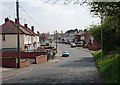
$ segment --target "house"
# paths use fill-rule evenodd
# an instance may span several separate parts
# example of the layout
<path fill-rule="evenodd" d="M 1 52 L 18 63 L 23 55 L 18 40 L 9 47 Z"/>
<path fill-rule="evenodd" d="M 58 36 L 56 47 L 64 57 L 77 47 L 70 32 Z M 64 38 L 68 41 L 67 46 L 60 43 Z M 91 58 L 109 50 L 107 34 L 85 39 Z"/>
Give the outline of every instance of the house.
<path fill-rule="evenodd" d="M 0 37 L 2 41 L 2 47 L 1 45 L 0 49 L 2 49 L 2 51 L 6 51 L 7 50 L 11 51 L 11 49 L 17 49 L 17 19 L 15 19 L 15 22 L 11 20 L 8 19 L 10 18 L 5 18 L 5 23 L 0 26 Z M 34 46 L 36 41 L 38 42 L 37 38 L 36 35 L 37 37 L 36 33 L 32 32 L 34 31 L 34 27 L 32 26 L 31 25 L 31 29 L 27 27 L 27 25 L 26 23 L 23 27 L 20 23 L 19 31 L 20 35 L 20 50 L 23 51 L 30 50 L 31 52 L 34 48 L 35 50 L 35 46 Z"/>
<path fill-rule="evenodd" d="M 94 38 L 87 30 L 82 31 L 81 29 L 76 35 L 76 45 L 79 44 L 77 45 L 82 46 L 89 49 L 90 50 L 97 50 L 101 49 L 100 45 Z"/>
<path fill-rule="evenodd" d="M 83 46 L 85 42 L 85 38 L 84 33 L 81 29 L 77 34 L 76 32 L 75 38 L 75 42 L 77 46 Z"/>
<path fill-rule="evenodd" d="M 41 33 L 39 37 L 40 37 L 40 41 L 42 42 L 46 42 L 48 39 L 48 33 Z"/>
<path fill-rule="evenodd" d="M 53 42 L 54 38 L 54 36 L 53 35 L 49 35 L 48 38 L 48 40 L 51 44 Z"/>
<path fill-rule="evenodd" d="M 31 26 L 31 30 L 30 28 L 28 28 L 27 24 L 24 24 L 24 26 L 20 25 L 25 29 L 31 34 L 32 34 L 31 38 L 31 42 L 29 43 L 26 41 L 28 40 L 24 41 L 28 43 L 26 43 L 24 44 L 29 47 L 27 48 L 33 50 L 34 49 L 38 49 L 36 48 L 40 46 L 39 37 L 39 32 L 37 30 L 37 35 L 34 31 L 34 26 Z"/>
<path fill-rule="evenodd" d="M 84 46 L 85 44 L 89 44 L 91 40 L 91 43 L 93 43 L 93 39 L 94 39 L 92 35 L 85 29 L 84 31 L 80 30 L 78 31 L 80 32 L 76 33 L 75 37 L 76 35 L 75 40 L 76 45 L 77 44 L 82 44 L 79 46 Z"/>
<path fill-rule="evenodd" d="M 61 36 L 61 41 L 67 43 L 67 42 L 72 43 L 70 42 L 75 42 L 75 35 L 77 32 L 77 30 L 69 30 L 67 31 L 63 34 Z"/>
<path fill-rule="evenodd" d="M 85 43 L 88 44 L 91 38 L 92 42 L 93 40 L 92 41 L 93 37 L 87 30 L 85 31 L 84 32 Z"/>

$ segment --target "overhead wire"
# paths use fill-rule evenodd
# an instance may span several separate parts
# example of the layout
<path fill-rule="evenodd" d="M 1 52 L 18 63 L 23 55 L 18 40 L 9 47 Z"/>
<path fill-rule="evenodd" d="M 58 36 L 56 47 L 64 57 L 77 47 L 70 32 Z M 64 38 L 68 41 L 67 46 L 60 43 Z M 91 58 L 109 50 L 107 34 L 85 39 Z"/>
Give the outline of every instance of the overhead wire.
<path fill-rule="evenodd" d="M 46 31 L 43 27 L 38 24 L 28 13 L 20 4 L 19 6 L 23 11 L 23 13 L 24 11 L 27 15 L 32 21 L 33 22 L 39 27 L 43 30 Z"/>

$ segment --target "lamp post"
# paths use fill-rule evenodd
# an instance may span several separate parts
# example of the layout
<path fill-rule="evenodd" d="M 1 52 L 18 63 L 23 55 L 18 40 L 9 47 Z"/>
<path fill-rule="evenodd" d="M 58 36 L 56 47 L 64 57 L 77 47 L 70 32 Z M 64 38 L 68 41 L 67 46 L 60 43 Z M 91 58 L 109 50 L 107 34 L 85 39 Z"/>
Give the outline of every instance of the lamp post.
<path fill-rule="evenodd" d="M 17 53 L 18 53 L 17 57 L 18 63 L 17 62 L 17 67 L 20 68 L 20 45 L 19 41 L 20 43 L 19 34 L 19 4 L 18 0 L 16 0 L 16 10 L 17 22 Z"/>
<path fill-rule="evenodd" d="M 102 60 L 103 58 L 103 31 L 102 27 L 101 28 L 101 51 L 102 49 L 101 55 Z M 103 22 L 103 16 L 101 12 L 101 26 L 102 26 Z"/>
<path fill-rule="evenodd" d="M 57 29 L 56 31 L 56 54 L 57 52 Z"/>

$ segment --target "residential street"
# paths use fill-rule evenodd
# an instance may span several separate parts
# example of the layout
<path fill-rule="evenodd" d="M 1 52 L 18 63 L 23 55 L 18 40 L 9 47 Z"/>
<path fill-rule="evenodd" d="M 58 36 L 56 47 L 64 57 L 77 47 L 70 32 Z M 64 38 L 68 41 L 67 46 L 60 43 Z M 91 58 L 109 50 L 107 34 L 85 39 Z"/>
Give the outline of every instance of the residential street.
<path fill-rule="evenodd" d="M 6 78 L 2 80 L 4 84 L 5 83 L 100 83 L 102 82 L 96 67 L 94 61 L 93 57 L 90 53 L 89 51 L 85 50 L 82 48 L 81 47 L 71 48 L 70 45 L 60 44 L 58 44 L 58 51 L 57 58 L 54 59 L 42 64 L 34 64 L 30 66 L 25 68 L 16 69 L 10 70 L 12 71 L 3 72 L 3 75 L 10 75 L 11 72 L 12 77 Z M 70 52 L 70 56 L 65 58 L 60 56 L 63 50 L 68 50 Z M 55 44 L 52 44 L 52 46 L 55 46 Z"/>
<path fill-rule="evenodd" d="M 35 84 L 50 85 L 60 85 L 64 84 L 73 85 L 79 84 L 81 85 L 88 84 L 86 85 L 97 84 L 103 85 L 112 84 L 119 84 L 120 82 L 120 39 L 120 0 L 109 1 L 107 0 L 101 1 L 103 0 L 90 0 L 92 1 L 86 0 L 0 0 L 0 7 L 2 15 L 0 21 L 0 57 L 1 61 L 0 62 L 0 74 L 1 72 L 0 79 L 1 85 L 10 85 L 8 84 L 15 85 L 24 85 L 26 84 L 31 85 Z"/>

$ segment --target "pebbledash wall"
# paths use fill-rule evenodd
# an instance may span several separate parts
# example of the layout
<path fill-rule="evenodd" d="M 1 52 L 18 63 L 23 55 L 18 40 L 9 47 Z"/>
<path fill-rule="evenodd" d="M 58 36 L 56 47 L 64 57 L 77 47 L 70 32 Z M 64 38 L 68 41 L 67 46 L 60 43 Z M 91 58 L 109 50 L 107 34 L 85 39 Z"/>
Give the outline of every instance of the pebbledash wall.
<path fill-rule="evenodd" d="M 6 34 L 5 37 L 5 41 L 3 41 L 2 39 L 2 35 L 0 35 L 0 40 L 2 40 L 1 42 L 2 44 L 1 43 L 0 48 L 17 48 L 17 35 L 15 34 Z M 24 50 L 24 36 L 26 35 L 20 35 L 20 48 Z"/>

